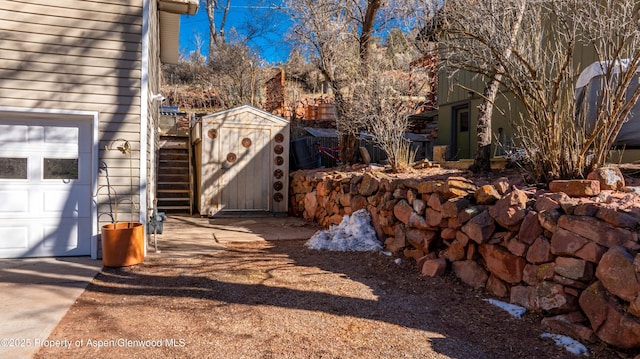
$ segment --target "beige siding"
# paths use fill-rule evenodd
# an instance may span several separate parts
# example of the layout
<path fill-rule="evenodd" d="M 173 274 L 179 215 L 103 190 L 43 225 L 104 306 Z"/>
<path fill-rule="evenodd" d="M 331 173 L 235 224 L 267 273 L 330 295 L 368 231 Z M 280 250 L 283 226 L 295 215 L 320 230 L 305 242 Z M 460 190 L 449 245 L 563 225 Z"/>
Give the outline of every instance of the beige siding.
<path fill-rule="evenodd" d="M 454 107 L 468 104 L 469 108 L 471 136 L 471 157 L 474 157 L 477 147 L 477 124 L 479 112 L 477 107 L 482 103 L 478 95 L 471 96 L 468 89 L 474 89 L 477 93 L 482 93 L 487 83 L 485 78 L 466 71 L 459 71 L 452 79 L 443 70 L 439 75 L 438 100 L 439 101 L 438 120 L 439 129 L 437 143 L 439 145 L 450 145 L 452 136 L 452 116 Z M 514 135 L 512 124 L 520 119 L 521 104 L 508 94 L 499 94 L 496 100 L 492 121 L 492 130 L 494 147 L 499 147 L 492 149 L 492 153 L 502 154 L 502 146 L 512 146 L 518 146 L 518 142 Z M 575 49 L 574 62 L 574 75 L 576 80 L 582 70 L 596 60 L 596 56 L 594 48 L 590 46 L 577 45 Z M 497 144 L 500 137 L 501 146 Z M 497 129 L 503 129 L 500 133 Z"/>
<path fill-rule="evenodd" d="M 91 111 L 99 112 L 99 159 L 107 164 L 109 171 L 109 180 L 116 192 L 119 200 L 125 200 L 118 208 L 120 220 L 128 220 L 131 210 L 129 188 L 133 185 L 133 201 L 138 203 L 139 173 L 138 169 L 140 144 L 140 100 L 142 88 L 142 34 L 143 0 L 104 0 L 100 1 L 84 0 L 22 0 L 18 1 L 0 0 L 0 96 L 0 106 Z M 129 169 L 129 157 L 116 150 L 107 151 L 106 148 L 121 145 L 121 140 L 111 143 L 117 139 L 128 140 L 133 148 L 132 158 L 133 170 Z M 108 210 L 108 199 L 104 188 L 99 195 L 99 214 Z M 98 181 L 99 186 L 106 185 L 105 173 L 100 173 Z M 137 220 L 138 209 L 133 207 L 133 219 Z M 101 216 L 100 221 L 108 221 L 107 217 Z"/>

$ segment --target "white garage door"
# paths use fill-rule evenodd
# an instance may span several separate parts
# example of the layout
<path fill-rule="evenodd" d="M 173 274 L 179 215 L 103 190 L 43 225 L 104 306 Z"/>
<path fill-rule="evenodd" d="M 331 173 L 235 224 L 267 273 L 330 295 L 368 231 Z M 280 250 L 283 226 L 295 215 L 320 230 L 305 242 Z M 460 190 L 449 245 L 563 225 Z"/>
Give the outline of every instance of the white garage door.
<path fill-rule="evenodd" d="M 87 121 L 56 120 L 0 119 L 0 258 L 89 255 L 91 234 L 91 138 L 90 125 Z"/>

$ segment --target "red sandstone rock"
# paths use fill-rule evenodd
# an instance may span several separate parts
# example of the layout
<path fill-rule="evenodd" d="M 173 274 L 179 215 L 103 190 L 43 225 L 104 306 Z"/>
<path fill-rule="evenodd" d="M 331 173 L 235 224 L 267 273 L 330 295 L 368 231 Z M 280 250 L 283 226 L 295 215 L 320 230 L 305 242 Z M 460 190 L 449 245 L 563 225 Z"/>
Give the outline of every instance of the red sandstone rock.
<path fill-rule="evenodd" d="M 489 279 L 487 281 L 486 286 L 486 290 L 490 293 L 498 297 L 505 297 L 509 296 L 509 287 L 502 281 L 494 275 L 490 275 Z"/>
<path fill-rule="evenodd" d="M 442 253 L 441 255 L 445 258 L 451 262 L 459 261 L 465 259 L 466 255 L 465 245 L 455 239 Z"/>
<path fill-rule="evenodd" d="M 563 285 L 548 281 L 543 281 L 534 287 L 531 295 L 534 308 L 544 311 L 551 312 L 560 312 L 573 310 L 577 309 L 576 305 L 578 299 L 565 293 Z"/>
<path fill-rule="evenodd" d="M 589 282 L 593 277 L 594 271 L 593 264 L 584 260 L 575 258 L 567 257 L 558 257 L 555 261 L 556 265 L 555 268 L 555 272 L 562 276 L 575 280 L 580 281 Z"/>
<path fill-rule="evenodd" d="M 531 244 L 543 233 L 543 229 L 538 219 L 537 212 L 533 211 L 529 211 L 526 215 L 521 223 L 519 233 L 518 231 L 518 236 L 523 243 Z"/>
<path fill-rule="evenodd" d="M 414 212 L 412 212 L 409 217 L 408 226 L 417 228 L 422 229 L 434 229 L 432 225 L 431 227 L 426 221 L 425 217 L 423 217 Z"/>
<path fill-rule="evenodd" d="M 441 238 L 445 240 L 451 240 L 456 238 L 456 230 L 451 228 L 443 228 L 440 234 Z"/>
<path fill-rule="evenodd" d="M 592 328 L 599 339 L 611 345 L 622 348 L 635 348 L 640 346 L 640 322 L 637 318 L 625 313 L 619 302 L 609 294 L 600 281 L 598 281 L 582 292 L 579 301 L 580 307 L 589 319 Z"/>
<path fill-rule="evenodd" d="M 528 249 L 526 255 L 526 260 L 531 263 L 535 264 L 539 264 L 554 261 L 554 256 L 551 252 L 551 245 L 550 241 L 546 238 L 542 236 L 538 236 L 538 237 Z"/>
<path fill-rule="evenodd" d="M 494 186 L 490 185 L 483 185 L 475 191 L 474 196 L 476 203 L 481 204 L 491 205 L 501 198 L 501 196 Z"/>
<path fill-rule="evenodd" d="M 487 268 L 490 272 L 506 282 L 514 284 L 518 283 L 522 280 L 523 272 L 526 262 L 524 258 L 516 256 L 504 250 L 497 246 L 488 244 L 483 244 L 479 246 L 479 251 L 485 262 Z"/>
<path fill-rule="evenodd" d="M 533 287 L 525 286 L 513 286 L 510 291 L 510 303 L 516 304 L 521 306 L 527 309 L 535 309 L 533 304 L 531 300 L 533 289 Z"/>
<path fill-rule="evenodd" d="M 562 214 L 556 208 L 551 210 L 538 212 L 538 220 L 542 228 L 549 231 L 554 232 L 557 227 L 557 223 Z"/>
<path fill-rule="evenodd" d="M 477 189 L 477 186 L 470 180 L 466 178 L 462 177 L 449 177 L 444 184 L 444 185 L 439 191 L 445 198 L 464 197 L 474 193 Z"/>
<path fill-rule="evenodd" d="M 330 217 L 329 216 L 329 221 L 332 225 L 336 225 L 340 224 L 343 218 L 343 216 L 338 214 L 335 214 Z"/>
<path fill-rule="evenodd" d="M 459 229 L 456 233 L 456 240 L 460 242 L 465 246 L 468 244 L 470 238 L 463 232 L 460 230 Z"/>
<path fill-rule="evenodd" d="M 556 180 L 549 183 L 549 190 L 552 192 L 562 192 L 566 194 L 571 197 L 589 197 L 598 195 L 600 192 L 600 185 L 598 181 L 590 180 Z"/>
<path fill-rule="evenodd" d="M 553 276 L 552 281 L 564 285 L 565 292 L 574 296 L 578 297 L 582 290 L 587 289 L 587 284 L 583 282 L 579 281 L 566 277 L 557 274 Z"/>
<path fill-rule="evenodd" d="M 304 218 L 307 219 L 313 219 L 315 215 L 317 208 L 318 202 L 317 204 L 317 199 L 316 192 L 310 192 L 305 195 L 304 200 L 304 209 L 305 207 Z"/>
<path fill-rule="evenodd" d="M 418 198 L 414 190 L 412 189 L 408 189 L 407 192 L 406 197 L 409 204 L 413 206 L 415 200 Z"/>
<path fill-rule="evenodd" d="M 605 222 L 599 220 L 592 217 L 564 215 L 558 221 L 558 226 L 580 235 L 608 248 L 619 245 L 628 240 L 634 240 L 634 236 L 630 231 L 620 228 L 616 228 Z"/>
<path fill-rule="evenodd" d="M 462 227 L 462 223 L 460 223 L 459 219 L 456 215 L 456 217 L 445 218 L 447 221 L 447 223 L 446 227 L 453 229 L 459 229 Z"/>
<path fill-rule="evenodd" d="M 415 249 L 405 248 L 403 251 L 403 256 L 407 258 L 411 258 L 417 261 L 423 257 L 425 256 L 425 251 L 422 249 Z"/>
<path fill-rule="evenodd" d="M 384 241 L 386 250 L 395 254 L 396 254 L 406 246 L 404 239 L 399 239 L 395 237 L 386 237 L 388 238 Z"/>
<path fill-rule="evenodd" d="M 494 206 L 489 207 L 489 212 L 499 225 L 510 230 L 518 230 L 520 224 L 526 215 L 527 214 L 526 205 L 528 198 L 526 192 L 516 189 L 515 189 L 504 197 L 496 202 Z"/>
<path fill-rule="evenodd" d="M 607 250 L 607 248 L 599 245 L 593 242 L 588 242 L 579 250 L 574 253 L 579 258 L 586 260 L 593 263 L 599 263 L 602 257 Z"/>
<path fill-rule="evenodd" d="M 488 211 L 485 211 L 480 214 L 474 217 L 462 226 L 462 231 L 466 234 L 474 241 L 479 244 L 487 242 L 491 237 L 495 229 L 494 219 L 489 215 Z"/>
<path fill-rule="evenodd" d="M 507 193 L 510 187 L 510 183 L 508 178 L 506 177 L 500 177 L 492 183 L 493 185 L 500 195 L 503 195 Z"/>
<path fill-rule="evenodd" d="M 429 194 L 434 193 L 440 190 L 440 188 L 444 185 L 442 181 L 423 181 L 418 184 L 416 189 L 417 189 L 419 193 L 424 194 Z"/>
<path fill-rule="evenodd" d="M 433 231 L 411 228 L 405 231 L 407 241 L 416 248 L 423 249 L 428 253 L 430 245 L 437 236 L 437 232 Z"/>
<path fill-rule="evenodd" d="M 467 246 L 467 250 L 466 259 L 469 260 L 476 260 L 478 259 L 477 243 L 470 241 Z"/>
<path fill-rule="evenodd" d="M 481 265 L 476 262 L 472 260 L 468 260 L 464 261 L 460 261 L 454 262 L 452 264 L 453 273 L 454 272 L 458 278 L 468 285 L 475 288 L 479 288 L 484 287 L 488 279 L 488 274 Z"/>
<path fill-rule="evenodd" d="M 407 201 L 403 200 L 401 200 L 394 206 L 393 211 L 394 216 L 401 222 L 408 226 L 409 222 L 409 218 L 410 218 L 412 213 L 414 213 L 413 208 L 409 205 Z"/>
<path fill-rule="evenodd" d="M 442 204 L 442 210 L 441 210 L 443 217 L 447 218 L 451 218 L 458 217 L 459 213 L 465 209 L 469 207 L 470 203 L 468 199 L 464 198 L 454 198 L 449 200 Z M 465 221 L 460 223 L 467 222 Z"/>
<path fill-rule="evenodd" d="M 598 265 L 596 272 L 596 276 L 605 288 L 614 295 L 628 302 L 633 301 L 640 293 L 640 283 L 637 277 L 634 264 L 634 259 L 623 247 L 613 247 L 606 252 Z"/>
<path fill-rule="evenodd" d="M 556 210 L 560 208 L 560 206 L 558 202 L 549 196 L 541 196 L 537 198 L 536 202 L 535 207 L 538 212 L 554 210 Z"/>
<path fill-rule="evenodd" d="M 428 201 L 427 202 L 427 206 L 435 210 L 440 211 L 442 210 L 442 204 L 447 201 L 438 193 L 434 193 L 432 194 L 431 194 Z"/>
<path fill-rule="evenodd" d="M 599 209 L 599 206 L 594 203 L 590 202 L 588 203 L 582 203 L 575 206 L 573 210 L 573 214 L 579 216 L 590 216 L 592 217 L 596 215 Z"/>
<path fill-rule="evenodd" d="M 535 285 L 541 281 L 538 277 L 537 275 L 539 266 L 533 264 L 527 263 L 523 271 L 523 276 L 522 281 L 531 286 Z"/>
<path fill-rule="evenodd" d="M 367 202 L 366 198 L 360 195 L 356 195 L 352 197 L 351 202 L 351 210 L 354 212 L 364 208 L 366 208 Z"/>
<path fill-rule="evenodd" d="M 413 202 L 413 210 L 417 213 L 421 215 L 425 213 L 424 212 L 426 208 L 426 203 L 421 199 L 414 199 Z"/>
<path fill-rule="evenodd" d="M 425 218 L 427 225 L 432 226 L 430 227 L 435 227 L 439 226 L 443 218 L 442 213 L 438 211 L 431 208 L 427 208 L 425 211 Z"/>
<path fill-rule="evenodd" d="M 440 276 L 444 274 L 446 269 L 446 260 L 443 258 L 437 258 L 439 259 L 426 260 L 421 268 L 421 275 L 431 277 Z"/>
<path fill-rule="evenodd" d="M 558 228 L 558 229 L 554 234 L 551 240 L 551 252 L 556 255 L 566 255 L 573 256 L 578 251 L 584 247 L 589 241 L 589 240 L 573 232 L 566 230 L 562 228 Z"/>
<path fill-rule="evenodd" d="M 625 182 L 624 177 L 618 167 L 602 167 L 593 171 L 587 175 L 587 180 L 594 180 L 598 181 L 601 190 L 613 190 L 615 191 L 620 190 L 625 187 Z"/>
<path fill-rule="evenodd" d="M 592 329 L 581 323 L 587 320 L 581 312 L 573 312 L 568 314 L 563 314 L 552 317 L 547 317 L 542 320 L 542 324 L 553 330 L 573 338 L 585 341 L 594 342 L 598 339 Z M 582 320 L 576 320 L 575 317 L 582 317 Z"/>
<path fill-rule="evenodd" d="M 516 236 L 507 236 L 506 241 L 506 247 L 509 251 L 511 253 L 514 255 L 522 257 L 527 252 L 528 246 L 527 244 L 520 241 L 518 237 Z"/>
<path fill-rule="evenodd" d="M 463 224 L 467 222 L 474 217 L 481 213 L 485 210 L 485 206 L 473 206 L 471 207 L 467 207 L 462 210 L 457 214 L 459 221 Z"/>
<path fill-rule="evenodd" d="M 322 181 L 323 182 L 319 182 L 316 186 L 316 191 L 318 196 L 328 196 L 330 193 L 332 189 L 332 182 L 328 182 Z"/>
<path fill-rule="evenodd" d="M 621 227 L 633 229 L 637 227 L 639 223 L 639 219 L 636 217 L 621 211 L 616 210 L 612 208 L 604 207 L 600 207 L 597 212 L 595 216 L 600 219 L 612 225 L 617 227 Z"/>

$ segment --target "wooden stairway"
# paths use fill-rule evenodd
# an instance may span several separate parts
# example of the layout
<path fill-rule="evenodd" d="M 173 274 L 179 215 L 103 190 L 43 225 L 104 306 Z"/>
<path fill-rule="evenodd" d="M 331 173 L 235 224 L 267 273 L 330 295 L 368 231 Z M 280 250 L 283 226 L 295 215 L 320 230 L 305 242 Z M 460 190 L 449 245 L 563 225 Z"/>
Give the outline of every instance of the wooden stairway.
<path fill-rule="evenodd" d="M 193 204 L 193 186 L 191 162 L 191 150 L 190 141 L 188 136 L 161 136 L 160 141 L 157 172 L 157 189 L 158 211 L 172 213 L 187 213 L 192 214 Z"/>

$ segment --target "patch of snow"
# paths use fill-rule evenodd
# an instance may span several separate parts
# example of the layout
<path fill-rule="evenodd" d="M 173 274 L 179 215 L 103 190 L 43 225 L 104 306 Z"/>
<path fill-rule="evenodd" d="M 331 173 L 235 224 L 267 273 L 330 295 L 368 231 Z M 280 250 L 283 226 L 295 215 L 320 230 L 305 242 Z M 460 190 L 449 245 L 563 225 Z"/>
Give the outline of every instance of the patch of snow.
<path fill-rule="evenodd" d="M 587 348 L 579 342 L 571 338 L 566 336 L 548 333 L 544 333 L 539 337 L 544 338 L 548 338 L 553 340 L 557 346 L 562 346 L 568 351 L 573 354 L 578 355 L 583 355 L 587 356 L 588 352 Z"/>
<path fill-rule="evenodd" d="M 497 300 L 491 299 L 482 299 L 485 301 L 502 309 L 506 311 L 511 315 L 516 318 L 521 319 L 523 314 L 525 314 L 526 310 L 526 308 L 508 303 Z"/>
<path fill-rule="evenodd" d="M 402 259 L 401 258 L 397 258 L 393 261 L 398 265 L 400 265 L 402 263 Z"/>
<path fill-rule="evenodd" d="M 393 253 L 388 251 L 384 251 L 380 253 L 384 254 L 382 255 L 389 256 L 393 256 Z"/>
<path fill-rule="evenodd" d="M 381 242 L 377 239 L 375 231 L 371 224 L 371 218 L 369 212 L 364 208 L 353 213 L 351 216 L 345 215 L 338 226 L 332 226 L 327 230 L 319 231 L 314 234 L 305 244 L 308 248 L 317 250 L 324 249 L 332 251 L 378 251 L 383 249 Z"/>

